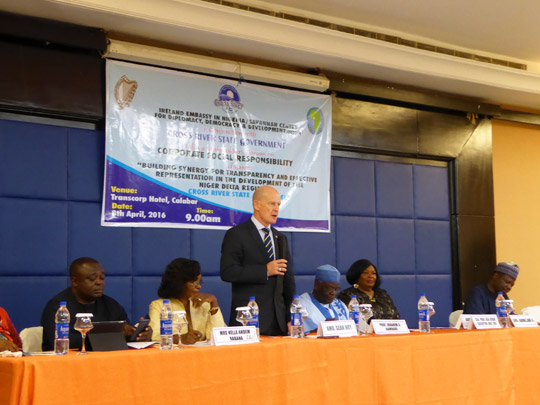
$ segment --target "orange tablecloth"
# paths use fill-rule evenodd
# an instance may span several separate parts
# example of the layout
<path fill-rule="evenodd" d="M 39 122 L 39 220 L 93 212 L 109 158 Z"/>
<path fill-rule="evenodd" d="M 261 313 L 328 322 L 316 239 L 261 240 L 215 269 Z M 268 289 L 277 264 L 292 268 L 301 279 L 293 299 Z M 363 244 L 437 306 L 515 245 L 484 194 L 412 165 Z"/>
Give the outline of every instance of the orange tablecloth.
<path fill-rule="evenodd" d="M 37 356 L 21 358 L 0 358 L 0 404 L 159 404 L 167 402 L 198 404 L 372 404 L 529 404 L 540 403 L 540 329 L 514 329 L 488 331 L 438 331 L 432 334 L 413 333 L 409 335 L 364 337 L 341 339 L 311 339 L 265 338 L 258 344 L 238 346 L 189 348 L 167 352 L 151 349 L 91 354 L 87 356 Z"/>

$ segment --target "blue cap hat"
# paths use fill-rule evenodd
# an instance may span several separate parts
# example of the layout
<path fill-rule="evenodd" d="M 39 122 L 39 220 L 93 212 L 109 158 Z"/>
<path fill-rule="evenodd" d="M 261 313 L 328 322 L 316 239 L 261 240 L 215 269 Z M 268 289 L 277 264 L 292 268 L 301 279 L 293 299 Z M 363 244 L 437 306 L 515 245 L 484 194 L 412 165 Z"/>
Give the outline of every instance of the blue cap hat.
<path fill-rule="evenodd" d="M 340 283 L 340 272 L 336 268 L 328 264 L 320 266 L 316 269 L 315 278 L 316 281 Z"/>
<path fill-rule="evenodd" d="M 507 275 L 513 278 L 513 279 L 517 279 L 520 270 L 519 266 L 512 262 L 500 262 L 495 269 L 496 272 L 502 273 Z"/>

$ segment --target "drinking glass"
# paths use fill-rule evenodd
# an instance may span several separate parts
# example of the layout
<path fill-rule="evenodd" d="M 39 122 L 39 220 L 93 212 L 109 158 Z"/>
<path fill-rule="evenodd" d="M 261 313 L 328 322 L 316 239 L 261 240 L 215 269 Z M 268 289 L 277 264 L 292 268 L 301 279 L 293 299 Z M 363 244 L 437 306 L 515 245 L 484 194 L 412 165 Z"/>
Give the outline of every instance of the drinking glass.
<path fill-rule="evenodd" d="M 514 314 L 513 300 L 509 299 L 508 300 L 504 300 L 503 302 L 506 309 L 507 319 L 507 326 L 505 327 L 512 327 L 513 325 L 511 321 L 510 320 L 509 316 Z"/>
<path fill-rule="evenodd" d="M 366 329 L 364 333 L 363 332 L 361 336 L 369 336 L 372 334 L 368 333 L 369 327 L 369 320 L 373 317 L 372 306 L 371 304 L 361 304 L 360 307 L 360 314 L 362 317 L 366 325 Z"/>
<path fill-rule="evenodd" d="M 434 304 L 433 302 L 429 302 L 427 303 L 428 307 L 428 320 L 436 313 L 434 308 Z M 431 327 L 430 328 L 430 333 L 434 333 Z"/>
<path fill-rule="evenodd" d="M 432 302 L 428 302 L 428 319 L 430 319 L 432 315 L 434 315 L 436 313 L 434 307 L 434 303 Z"/>
<path fill-rule="evenodd" d="M 304 327 L 305 321 L 309 316 L 309 314 L 306 308 L 302 307 L 301 312 L 302 324 L 302 328 L 301 337 L 305 337 L 305 329 Z"/>
<path fill-rule="evenodd" d="M 176 349 L 182 349 L 183 347 L 181 343 L 181 331 L 183 327 L 183 326 L 188 325 L 188 322 L 186 316 L 186 311 L 185 311 L 179 310 L 181 311 L 173 311 L 172 314 L 173 315 L 172 320 L 173 327 L 177 328 L 178 334 L 178 344 L 176 345 Z"/>
<path fill-rule="evenodd" d="M 93 327 L 91 319 L 94 315 L 90 313 L 76 313 L 76 321 L 74 327 L 74 329 L 80 332 L 82 336 L 82 348 L 78 355 L 84 355 L 88 354 L 85 348 L 85 340 L 87 332 L 91 330 Z"/>
<path fill-rule="evenodd" d="M 513 315 L 514 313 L 513 300 L 509 299 L 508 300 L 504 300 L 506 301 L 505 304 L 507 310 L 507 314 L 509 315 Z"/>
<path fill-rule="evenodd" d="M 243 326 L 247 326 L 248 322 L 252 319 L 252 315 L 249 307 L 245 306 L 247 307 L 237 307 L 236 309 L 237 313 L 236 320 L 242 324 Z"/>

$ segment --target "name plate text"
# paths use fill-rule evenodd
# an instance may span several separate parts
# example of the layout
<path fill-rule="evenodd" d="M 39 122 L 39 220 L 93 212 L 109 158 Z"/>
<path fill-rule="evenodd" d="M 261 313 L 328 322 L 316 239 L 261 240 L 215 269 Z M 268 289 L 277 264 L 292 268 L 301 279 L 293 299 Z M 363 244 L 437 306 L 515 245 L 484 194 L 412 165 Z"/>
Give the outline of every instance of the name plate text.
<path fill-rule="evenodd" d="M 258 343 L 259 339 L 257 335 L 255 326 L 239 326 L 235 327 L 229 327 L 213 328 L 212 333 L 211 344 L 216 346 L 233 345 L 243 344 Z"/>
<path fill-rule="evenodd" d="M 358 335 L 356 325 L 353 320 L 339 320 L 335 321 L 326 321 L 320 322 L 318 327 L 317 334 L 318 337 L 352 337 Z"/>
<path fill-rule="evenodd" d="M 500 329 L 501 326 L 496 315 L 492 314 L 480 315 L 476 315 L 472 314 L 471 317 L 471 324 L 468 329 L 476 328 L 477 329 Z"/>
<path fill-rule="evenodd" d="M 509 317 L 514 327 L 538 327 L 538 323 L 536 321 L 534 317 L 527 315 L 510 315 Z"/>
<path fill-rule="evenodd" d="M 376 334 L 384 335 L 393 334 L 406 334 L 410 333 L 410 331 L 405 320 L 404 319 L 390 320 L 376 319 L 372 319 L 371 321 L 369 330 Z"/>

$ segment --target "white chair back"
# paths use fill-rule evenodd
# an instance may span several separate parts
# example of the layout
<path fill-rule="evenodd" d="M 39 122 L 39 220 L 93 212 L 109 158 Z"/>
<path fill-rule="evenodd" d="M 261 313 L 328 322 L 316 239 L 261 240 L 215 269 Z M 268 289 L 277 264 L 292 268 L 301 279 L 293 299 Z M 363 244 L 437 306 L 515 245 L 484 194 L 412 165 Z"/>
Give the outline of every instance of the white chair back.
<path fill-rule="evenodd" d="M 19 334 L 23 344 L 23 352 L 42 352 L 42 339 L 43 329 L 42 325 L 37 327 L 31 327 L 23 329 Z"/>
<path fill-rule="evenodd" d="M 463 312 L 463 310 L 456 310 L 452 312 L 451 312 L 449 316 L 449 326 L 452 328 L 454 328 L 457 323 L 460 316 Z"/>
<path fill-rule="evenodd" d="M 540 304 L 539 306 L 535 306 L 527 307 L 522 309 L 522 314 L 534 317 L 534 320 L 535 318 L 536 322 L 540 322 Z"/>

